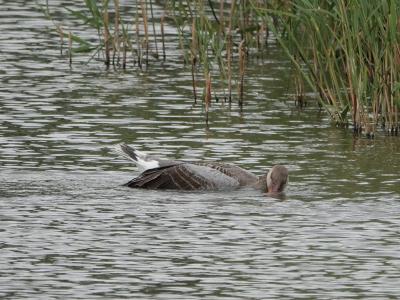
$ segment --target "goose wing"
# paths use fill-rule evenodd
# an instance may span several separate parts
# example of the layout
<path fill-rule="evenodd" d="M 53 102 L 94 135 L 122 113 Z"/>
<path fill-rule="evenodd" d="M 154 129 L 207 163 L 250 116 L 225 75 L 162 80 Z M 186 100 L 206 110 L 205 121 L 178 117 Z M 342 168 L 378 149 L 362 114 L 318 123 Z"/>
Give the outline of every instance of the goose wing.
<path fill-rule="evenodd" d="M 219 190 L 234 189 L 240 186 L 239 181 L 211 167 L 187 163 L 182 163 L 169 166 L 154 168 L 146 171 L 126 184 L 126 186 L 134 188 L 159 189 L 197 190 Z"/>
<path fill-rule="evenodd" d="M 258 181 L 258 176 L 240 167 L 233 165 L 229 164 L 215 163 L 205 163 L 204 165 L 219 171 L 227 176 L 231 177 L 235 179 L 239 182 L 240 186 L 245 186 L 253 184 Z"/>

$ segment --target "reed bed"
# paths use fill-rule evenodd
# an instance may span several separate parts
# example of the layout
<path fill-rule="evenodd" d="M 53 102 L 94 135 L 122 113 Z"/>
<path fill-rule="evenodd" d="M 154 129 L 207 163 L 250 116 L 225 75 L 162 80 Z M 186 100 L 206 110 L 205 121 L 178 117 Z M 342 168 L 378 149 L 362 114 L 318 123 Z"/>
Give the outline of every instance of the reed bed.
<path fill-rule="evenodd" d="M 84 0 L 86 10 L 81 12 L 68 10 L 70 14 L 98 32 L 98 43 L 86 41 L 54 22 L 62 44 L 65 37 L 68 41 L 68 58 L 72 65 L 72 53 L 81 52 L 93 53 L 91 59 L 96 57 L 108 66 L 125 68 L 129 66 L 148 67 L 153 59 L 160 60 L 159 45 L 162 44 L 162 60 L 167 60 L 165 41 L 165 24 L 175 27 L 183 62 L 191 67 L 193 97 L 195 105 L 201 97 L 208 124 L 208 113 L 213 97 L 217 101 L 222 100 L 231 103 L 235 98 L 240 108 L 245 102 L 245 84 L 246 64 L 266 47 L 272 30 L 276 38 L 292 61 L 297 104 L 302 107 L 306 104 L 305 90 L 311 88 L 318 96 L 318 104 L 328 112 L 334 122 L 340 126 L 353 125 L 354 132 L 373 136 L 379 126 L 391 134 L 398 134 L 400 127 L 399 113 L 400 97 L 400 2 L 396 0 L 381 1 L 341 0 L 334 1 L 314 0 L 169 0 L 162 2 L 154 0 L 134 0 L 130 7 L 121 9 L 120 0 Z M 164 5 L 161 19 L 155 19 L 154 7 Z M 48 7 L 43 11 L 51 19 Z"/>
<path fill-rule="evenodd" d="M 296 80 L 298 87 L 298 99 L 302 100 L 303 85 L 304 80 L 319 96 L 319 103 L 330 115 L 332 119 L 337 125 L 344 126 L 352 124 L 355 133 L 362 133 L 372 137 L 380 126 L 389 134 L 399 134 L 400 83 L 400 2 L 395 0 L 381 1 L 347 1 L 297 0 L 288 2 L 285 11 L 271 11 L 263 10 L 264 15 L 273 13 L 277 22 L 271 24 L 279 41 L 291 59 L 296 69 Z"/>
<path fill-rule="evenodd" d="M 205 109 L 207 115 L 209 103 L 211 103 L 209 87 L 211 82 L 215 101 L 223 100 L 230 103 L 236 98 L 240 109 L 245 101 L 245 76 L 246 64 L 251 57 L 251 53 L 262 49 L 266 44 L 268 21 L 266 17 L 261 16 L 257 11 L 260 7 L 268 7 L 266 2 L 277 2 L 275 1 L 251 1 L 247 0 L 233 1 L 210 1 L 199 0 L 191 1 L 176 1 L 170 0 L 167 6 L 178 32 L 184 62 L 191 65 L 193 86 L 193 94 L 196 104 L 197 100 L 197 87 L 203 86 L 203 94 L 202 99 L 209 99 L 205 102 Z M 203 76 L 198 76 L 198 73 L 203 73 Z M 237 86 L 237 91 L 233 88 Z"/>

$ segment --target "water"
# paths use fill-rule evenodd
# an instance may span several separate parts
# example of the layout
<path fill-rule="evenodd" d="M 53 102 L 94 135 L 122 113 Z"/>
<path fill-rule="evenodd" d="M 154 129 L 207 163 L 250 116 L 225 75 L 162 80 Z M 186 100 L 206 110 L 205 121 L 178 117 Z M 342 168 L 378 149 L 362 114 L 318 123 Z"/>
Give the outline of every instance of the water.
<path fill-rule="evenodd" d="M 222 101 L 212 105 L 209 130 L 205 126 L 201 104 L 193 106 L 190 72 L 178 62 L 179 51 L 172 52 L 167 63 L 152 62 L 148 70 L 107 71 L 99 64 L 82 65 L 86 57 L 75 57 L 73 68 L 69 68 L 66 57 L 59 57 L 58 40 L 47 31 L 50 23 L 43 20 L 33 1 L 0 1 L 1 13 L 0 38 L 0 247 L 0 299 L 243 299 L 396 299 L 400 297 L 399 278 L 400 256 L 399 251 L 400 217 L 399 138 L 379 136 L 374 140 L 353 137 L 348 130 L 332 127 L 326 115 L 311 106 L 303 112 L 297 110 L 292 101 L 288 63 L 279 49 L 271 45 L 264 60 L 253 60 L 248 70 L 245 106 L 242 113 L 235 103 L 230 106 Z M 136 175 L 138 170 L 112 152 L 111 147 L 118 142 L 126 142 L 152 154 L 188 160 L 221 160 L 243 166 L 259 174 L 275 163 L 286 164 L 290 171 L 290 183 L 285 200 L 271 199 L 255 191 L 216 193 L 132 190 L 121 186 Z M 177 43 L 170 41 L 168 45 L 172 50 Z"/>

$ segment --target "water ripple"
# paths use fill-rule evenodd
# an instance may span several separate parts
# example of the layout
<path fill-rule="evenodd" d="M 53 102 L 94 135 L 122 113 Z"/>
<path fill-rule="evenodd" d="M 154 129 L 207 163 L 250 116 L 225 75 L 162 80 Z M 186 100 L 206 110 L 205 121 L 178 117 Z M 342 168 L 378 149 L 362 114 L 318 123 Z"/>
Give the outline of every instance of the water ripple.
<path fill-rule="evenodd" d="M 181 66 L 178 42 L 173 39 L 172 27 L 167 26 L 168 40 L 167 47 L 174 52 L 165 63 L 154 61 L 148 70 L 108 71 L 94 62 L 87 65 L 85 58 L 76 56 L 71 69 L 65 57 L 60 57 L 57 38 L 48 33 L 49 22 L 44 21 L 34 1 L 18 0 L 13 2 L 0 0 L 2 22 L 0 26 L 0 75 L 0 250 L 0 299 L 45 299 L 62 298 L 85 299 L 283 299 L 287 298 L 306 299 L 394 299 L 400 297 L 397 281 L 400 257 L 398 253 L 400 184 L 398 155 L 400 146 L 398 137 L 378 137 L 374 140 L 356 139 L 347 130 L 331 127 L 328 118 L 311 105 L 303 112 L 297 110 L 290 98 L 290 66 L 279 49 L 271 45 L 268 50 L 269 59 L 253 61 L 248 67 L 245 105 L 241 111 L 236 102 L 228 103 L 221 98 L 211 106 L 209 128 L 205 126 L 203 102 L 193 103 L 190 70 Z M 287 165 L 290 171 L 290 182 L 286 199 L 279 200 L 248 190 L 230 193 L 192 193 L 131 190 L 120 185 L 137 176 L 137 169 L 111 152 L 112 145 L 123 141 L 155 155 L 192 161 L 213 160 L 239 164 L 260 175 L 276 162 Z M 78 9 L 78 4 L 62 1 L 52 1 L 56 16 L 72 26 L 76 22 L 66 17 L 62 9 L 65 5 Z"/>

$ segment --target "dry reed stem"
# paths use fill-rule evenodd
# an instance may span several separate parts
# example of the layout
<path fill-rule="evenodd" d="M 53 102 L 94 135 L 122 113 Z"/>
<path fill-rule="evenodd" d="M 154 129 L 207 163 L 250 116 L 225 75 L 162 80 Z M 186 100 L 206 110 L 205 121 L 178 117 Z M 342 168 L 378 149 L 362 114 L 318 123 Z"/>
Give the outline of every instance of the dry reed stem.
<path fill-rule="evenodd" d="M 150 8 L 152 23 L 153 32 L 155 48 L 156 51 L 155 56 L 157 59 L 159 56 L 158 49 L 157 38 L 155 26 L 154 16 L 153 9 L 152 0 L 149 0 L 150 4 Z"/>
<path fill-rule="evenodd" d="M 227 56 L 227 69 L 228 89 L 228 101 L 231 102 L 232 98 L 232 51 L 233 45 L 232 38 L 231 34 L 228 34 L 227 39 L 227 52 L 226 50 Z"/>
<path fill-rule="evenodd" d="M 140 1 L 141 5 L 142 15 L 144 30 L 145 35 L 144 40 L 144 47 L 146 50 L 146 65 L 148 65 L 149 47 L 148 25 L 147 10 L 147 2 L 146 2 L 143 0 Z"/>
<path fill-rule="evenodd" d="M 191 42 L 191 51 L 193 55 L 193 56 L 197 56 L 197 52 L 198 46 L 197 39 L 196 22 L 195 18 L 192 19 Z"/>
<path fill-rule="evenodd" d="M 124 37 L 123 42 L 123 60 L 122 65 L 123 69 L 126 69 L 126 64 L 127 54 L 126 56 L 127 49 L 126 40 Z"/>
<path fill-rule="evenodd" d="M 211 107 L 211 75 L 209 71 L 207 75 L 206 73 L 206 79 L 205 77 L 206 82 L 206 86 L 205 101 L 206 122 L 207 126 L 208 125 L 209 115 L 208 117 L 209 109 L 210 105 Z"/>
<path fill-rule="evenodd" d="M 166 60 L 166 56 L 165 43 L 165 38 L 164 27 L 164 23 L 165 15 L 163 14 L 160 21 L 161 31 L 162 44 L 163 58 L 164 62 Z"/>
<path fill-rule="evenodd" d="M 195 70 L 196 68 L 196 57 L 193 57 L 192 55 L 191 63 L 192 67 L 191 71 L 192 75 L 192 85 L 194 100 L 195 105 L 197 103 L 197 99 L 196 82 Z"/>
<path fill-rule="evenodd" d="M 139 7 L 137 1 L 136 3 L 136 13 L 135 22 L 136 40 L 137 49 L 138 65 L 141 70 L 142 68 L 142 55 L 141 46 L 140 35 L 139 16 Z"/>
<path fill-rule="evenodd" d="M 228 25 L 227 42 L 227 47 L 226 51 L 227 55 L 226 60 L 227 58 L 227 67 L 228 87 L 228 99 L 229 103 L 231 102 L 232 98 L 232 63 L 233 43 L 232 30 L 234 13 L 235 9 L 235 5 L 236 1 L 235 0 L 231 2 L 230 12 Z"/>
<path fill-rule="evenodd" d="M 239 105 L 242 106 L 243 104 L 244 84 L 245 67 L 246 59 L 246 55 L 245 42 L 246 41 L 242 40 L 239 46 L 239 93 L 238 91 L 239 97 Z"/>
<path fill-rule="evenodd" d="M 195 18 L 193 18 L 192 21 L 192 31 L 191 50 L 191 63 L 192 71 L 191 69 L 192 75 L 192 86 L 193 90 L 194 102 L 196 105 L 197 101 L 196 82 L 196 78 L 195 74 L 197 58 L 197 34 L 196 29 Z"/>
<path fill-rule="evenodd" d="M 106 66 L 109 66 L 110 64 L 110 50 L 109 41 L 110 37 L 109 30 L 109 15 L 107 7 L 104 7 L 104 13 L 103 17 L 104 29 L 103 31 L 105 48 L 105 62 Z"/>
<path fill-rule="evenodd" d="M 298 107 L 302 108 L 305 106 L 304 95 L 304 83 L 301 77 L 301 74 L 298 73 L 300 72 L 296 72 L 295 75 L 295 91 L 296 89 L 295 96 L 295 102 Z"/>
<path fill-rule="evenodd" d="M 69 56 L 69 64 L 71 67 L 72 63 L 72 35 L 70 31 L 68 34 L 68 40 Z"/>
<path fill-rule="evenodd" d="M 120 17 L 119 0 L 114 0 L 115 16 L 114 25 L 114 29 L 113 48 L 114 49 L 113 56 L 113 64 L 115 64 L 115 59 L 117 56 L 117 63 L 119 62 L 120 52 L 120 43 L 119 38 L 120 34 L 119 29 Z"/>

